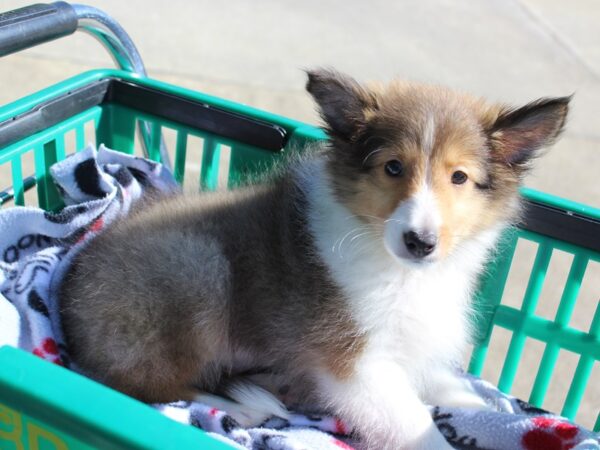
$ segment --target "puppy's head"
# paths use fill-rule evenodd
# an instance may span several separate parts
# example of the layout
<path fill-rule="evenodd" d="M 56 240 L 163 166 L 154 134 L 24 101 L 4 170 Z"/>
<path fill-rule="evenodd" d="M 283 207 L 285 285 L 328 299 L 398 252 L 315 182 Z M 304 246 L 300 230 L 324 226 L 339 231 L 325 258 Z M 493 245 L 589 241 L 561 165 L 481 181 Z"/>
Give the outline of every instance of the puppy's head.
<path fill-rule="evenodd" d="M 394 81 L 387 86 L 367 87 L 348 77 L 332 71 L 309 71 L 307 88 L 318 104 L 331 140 L 327 169 L 337 198 L 359 218 L 381 231 L 386 249 L 399 260 L 423 263 L 437 261 L 447 256 L 462 242 L 498 224 L 514 221 L 519 212 L 518 187 L 529 163 L 539 150 L 552 143 L 562 130 L 568 110 L 569 97 L 541 99 L 519 108 L 488 104 L 481 100 L 443 88 Z"/>

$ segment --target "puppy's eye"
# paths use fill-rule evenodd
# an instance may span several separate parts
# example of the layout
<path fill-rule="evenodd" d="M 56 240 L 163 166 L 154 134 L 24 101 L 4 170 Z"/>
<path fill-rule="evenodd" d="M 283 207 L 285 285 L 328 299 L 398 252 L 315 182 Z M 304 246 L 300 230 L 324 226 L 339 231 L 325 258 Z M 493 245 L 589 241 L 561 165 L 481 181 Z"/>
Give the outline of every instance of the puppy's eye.
<path fill-rule="evenodd" d="M 458 185 L 463 184 L 467 181 L 468 177 L 467 174 L 462 171 L 455 171 L 452 175 L 451 179 L 453 184 L 457 184 Z"/>
<path fill-rule="evenodd" d="M 403 167 L 401 162 L 397 160 L 390 160 L 392 161 L 388 161 L 385 165 L 385 170 L 386 174 L 392 177 L 397 177 L 402 175 L 403 171 Z"/>

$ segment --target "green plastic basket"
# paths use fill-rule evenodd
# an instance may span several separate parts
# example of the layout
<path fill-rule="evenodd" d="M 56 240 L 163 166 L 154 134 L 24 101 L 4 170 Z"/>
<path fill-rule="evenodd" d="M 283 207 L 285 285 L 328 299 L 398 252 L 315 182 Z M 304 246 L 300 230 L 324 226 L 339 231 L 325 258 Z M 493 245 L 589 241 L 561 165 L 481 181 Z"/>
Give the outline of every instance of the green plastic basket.
<path fill-rule="evenodd" d="M 150 124 L 149 155 L 159 161 L 161 136 L 170 138 L 175 175 L 178 181 L 197 184 L 204 190 L 213 190 L 226 180 L 231 187 L 263 171 L 286 151 L 326 137 L 322 130 L 306 124 L 218 98 L 116 70 L 96 70 L 79 75 L 0 109 L 0 173 L 9 173 L 10 180 L 1 179 L 10 188 L 0 192 L 0 204 L 25 205 L 25 189 L 36 187 L 39 207 L 54 211 L 62 206 L 57 192 L 49 177 L 48 166 L 66 157 L 69 148 L 67 136 L 71 136 L 73 150 L 81 150 L 89 140 L 130 154 L 137 150 L 136 125 L 142 121 Z M 600 210 L 529 190 L 522 190 L 527 202 L 526 218 L 519 229 L 505 235 L 499 252 L 488 268 L 477 297 L 477 340 L 468 370 L 475 374 L 481 374 L 494 326 L 512 330 L 512 338 L 498 385 L 503 391 L 510 392 L 525 342 L 529 338 L 544 342 L 546 347 L 530 397 L 532 404 L 542 405 L 559 351 L 564 349 L 581 355 L 562 412 L 572 419 L 578 408 L 595 361 L 600 359 L 600 309 L 596 310 L 589 332 L 570 328 L 569 323 L 588 261 L 600 261 Z M 13 348 L 3 347 L 0 351 L 0 449 L 51 449 L 96 448 L 141 449 L 228 448 L 225 444 L 192 427 L 178 424 L 143 404 L 76 374 Z M 535 316 L 534 311 L 554 249 L 575 255 L 555 320 Z M 519 239 L 534 241 L 539 247 L 521 307 L 517 308 L 500 304 L 516 244 Z M 24 158 L 34 158 L 34 175 L 24 173 Z M 200 167 L 196 180 L 190 180 L 186 166 Z M 229 153 L 227 167 L 223 166 L 223 152 Z M 202 152 L 192 148 L 192 143 L 202 145 Z"/>

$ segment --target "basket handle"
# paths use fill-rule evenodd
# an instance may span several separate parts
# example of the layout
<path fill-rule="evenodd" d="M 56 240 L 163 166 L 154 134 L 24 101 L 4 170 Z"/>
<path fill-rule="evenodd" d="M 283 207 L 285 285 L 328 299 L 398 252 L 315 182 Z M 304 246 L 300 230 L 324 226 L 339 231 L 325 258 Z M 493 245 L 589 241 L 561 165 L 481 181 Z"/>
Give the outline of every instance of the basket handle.
<path fill-rule="evenodd" d="M 72 34 L 76 31 L 78 24 L 77 14 L 70 4 L 61 1 L 50 4 L 35 4 L 0 14 L 0 57 L 53 40 Z"/>

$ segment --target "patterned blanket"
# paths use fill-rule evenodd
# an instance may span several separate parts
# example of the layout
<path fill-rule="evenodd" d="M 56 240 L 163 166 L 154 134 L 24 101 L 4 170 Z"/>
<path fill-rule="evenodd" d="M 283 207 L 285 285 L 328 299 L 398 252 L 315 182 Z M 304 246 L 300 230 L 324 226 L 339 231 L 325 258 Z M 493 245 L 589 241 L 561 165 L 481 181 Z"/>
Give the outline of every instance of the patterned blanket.
<path fill-rule="evenodd" d="M 102 146 L 97 150 L 91 146 L 51 167 L 51 174 L 67 206 L 56 214 L 29 207 L 15 207 L 0 211 L 0 345 L 10 345 L 29 351 L 50 362 L 76 369 L 70 362 L 60 328 L 56 294 L 58 286 L 73 254 L 116 218 L 127 213 L 132 204 L 149 190 L 170 191 L 178 188 L 170 173 L 159 164 L 110 150 Z M 600 449 L 599 436 L 568 421 L 500 392 L 487 382 L 465 375 L 480 395 L 495 410 L 477 411 L 431 407 L 431 413 L 435 423 L 454 447 L 467 450 L 489 449 L 534 450 Z M 233 448 L 279 450 L 331 449 L 360 449 L 360 443 L 354 439 L 348 426 L 335 417 L 293 413 L 288 420 L 273 418 L 256 428 L 243 429 L 226 413 L 203 404 L 178 402 L 166 405 L 152 405 L 158 410 L 172 419 L 198 427 L 229 443 Z"/>

